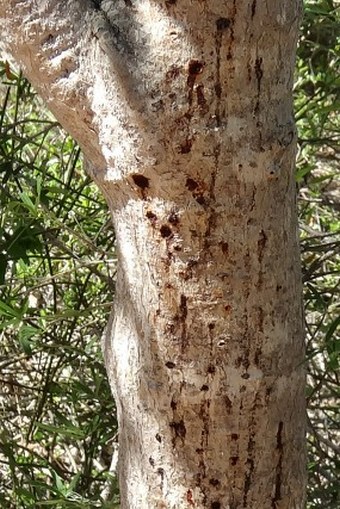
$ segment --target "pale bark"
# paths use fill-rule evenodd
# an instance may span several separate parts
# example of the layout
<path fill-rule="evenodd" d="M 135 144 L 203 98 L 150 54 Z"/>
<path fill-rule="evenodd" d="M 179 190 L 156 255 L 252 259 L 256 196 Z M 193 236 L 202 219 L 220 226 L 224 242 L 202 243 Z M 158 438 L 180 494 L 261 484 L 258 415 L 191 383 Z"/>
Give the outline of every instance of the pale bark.
<path fill-rule="evenodd" d="M 113 214 L 120 256 L 116 306 L 106 343 L 106 362 L 119 413 L 120 437 L 120 483 L 123 508 L 300 509 L 304 507 L 305 461 L 304 441 L 305 419 L 302 312 L 294 178 L 295 134 L 292 112 L 292 83 L 300 4 L 298 0 L 247 1 L 131 0 L 102 1 L 102 9 L 109 11 L 107 23 L 89 0 L 6 1 L 0 4 L 1 31 L 6 34 L 5 47 L 21 65 L 58 119 L 79 142 L 92 165 L 92 174 L 105 194 Z"/>

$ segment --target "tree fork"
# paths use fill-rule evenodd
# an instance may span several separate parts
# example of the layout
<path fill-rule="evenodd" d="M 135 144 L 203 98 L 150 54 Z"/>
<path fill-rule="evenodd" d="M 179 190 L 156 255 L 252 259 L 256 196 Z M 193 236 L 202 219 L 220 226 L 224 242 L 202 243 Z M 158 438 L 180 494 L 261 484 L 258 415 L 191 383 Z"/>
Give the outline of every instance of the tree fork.
<path fill-rule="evenodd" d="M 92 167 L 91 174 L 103 191 L 113 215 L 118 244 L 119 262 L 115 314 L 106 336 L 106 363 L 118 410 L 120 430 L 119 474 L 123 509 L 203 508 L 220 509 L 300 509 L 304 508 L 305 443 L 304 353 L 294 171 L 296 137 L 292 112 L 292 85 L 296 40 L 301 7 L 299 0 L 234 1 L 101 1 L 99 10 L 92 1 L 7 1 L 0 4 L 0 27 L 7 37 L 2 44 L 15 57 L 61 123 L 77 139 Z"/>

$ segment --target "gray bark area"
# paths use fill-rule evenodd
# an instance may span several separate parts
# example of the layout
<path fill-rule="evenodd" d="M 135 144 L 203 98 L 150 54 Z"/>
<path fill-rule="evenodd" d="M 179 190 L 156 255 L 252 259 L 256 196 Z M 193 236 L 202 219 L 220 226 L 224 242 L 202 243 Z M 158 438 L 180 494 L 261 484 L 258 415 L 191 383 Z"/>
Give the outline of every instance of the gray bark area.
<path fill-rule="evenodd" d="M 304 352 L 294 173 L 295 131 L 292 110 L 292 85 L 296 40 L 301 8 L 299 0 L 247 1 L 132 0 L 6 1 L 0 3 L 0 29 L 5 36 L 1 44 L 19 63 L 62 125 L 77 139 L 91 165 L 91 173 L 105 195 L 113 215 L 119 252 L 116 305 L 107 332 L 105 346 L 107 369 L 117 405 L 120 428 L 119 474 L 123 509 L 175 509 L 182 508 L 241 509 L 300 509 L 304 508 L 305 444 Z"/>

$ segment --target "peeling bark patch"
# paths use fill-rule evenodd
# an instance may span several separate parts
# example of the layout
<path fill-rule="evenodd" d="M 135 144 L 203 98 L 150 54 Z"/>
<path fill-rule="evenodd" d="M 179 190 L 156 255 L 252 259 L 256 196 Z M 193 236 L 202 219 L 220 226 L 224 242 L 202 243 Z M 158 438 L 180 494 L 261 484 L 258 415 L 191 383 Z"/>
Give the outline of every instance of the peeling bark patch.
<path fill-rule="evenodd" d="M 167 361 L 165 365 L 168 369 L 172 369 L 176 366 L 175 363 L 174 363 L 170 361 L 168 361 L 168 363 Z"/>
<path fill-rule="evenodd" d="M 283 430 L 283 423 L 284 422 L 280 421 L 278 427 L 277 435 L 276 438 L 277 442 L 276 447 L 279 455 L 278 462 L 276 467 L 275 490 L 274 496 L 272 500 L 272 504 L 271 505 L 272 509 L 277 509 L 277 504 L 281 497 L 282 474 L 283 452 L 283 442 L 282 438 Z"/>
<path fill-rule="evenodd" d="M 146 177 L 140 174 L 136 174 L 132 175 L 132 178 L 136 186 L 137 186 L 141 189 L 144 190 L 148 188 L 149 188 L 149 179 Z"/>
<path fill-rule="evenodd" d="M 160 443 L 162 442 L 162 440 L 161 436 L 157 433 L 155 436 L 156 440 Z"/>
<path fill-rule="evenodd" d="M 172 232 L 170 228 L 166 225 L 162 225 L 160 229 L 160 233 L 163 238 L 168 238 L 172 236 Z"/>

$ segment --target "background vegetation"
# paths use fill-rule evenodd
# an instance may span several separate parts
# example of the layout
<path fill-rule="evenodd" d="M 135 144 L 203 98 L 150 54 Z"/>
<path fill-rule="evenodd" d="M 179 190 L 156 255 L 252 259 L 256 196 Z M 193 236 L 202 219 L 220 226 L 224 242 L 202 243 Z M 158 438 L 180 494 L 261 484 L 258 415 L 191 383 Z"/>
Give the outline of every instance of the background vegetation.
<path fill-rule="evenodd" d="M 27 81 L 3 61 L 0 70 L 2 77 L 0 119 L 0 219 L 0 506 L 5 509 L 28 509 L 49 506 L 56 509 L 110 507 L 118 502 L 116 481 L 109 471 L 112 452 L 115 448 L 117 427 L 114 405 L 107 382 L 100 350 L 100 341 L 114 295 L 115 255 L 114 234 L 103 198 L 84 172 L 80 151 L 74 141 L 62 131 L 52 116 L 45 110 Z M 339 65 L 340 45 L 338 37 L 340 30 L 339 4 L 334 0 L 307 1 L 298 54 L 295 99 L 299 139 L 297 177 L 306 312 L 309 422 L 309 474 L 308 509 L 337 509 L 340 505 L 338 476 L 340 459 L 339 428 L 336 405 L 339 395 L 339 347 L 340 301 L 339 297 L 340 249 L 340 125 L 339 112 L 340 94 Z"/>

